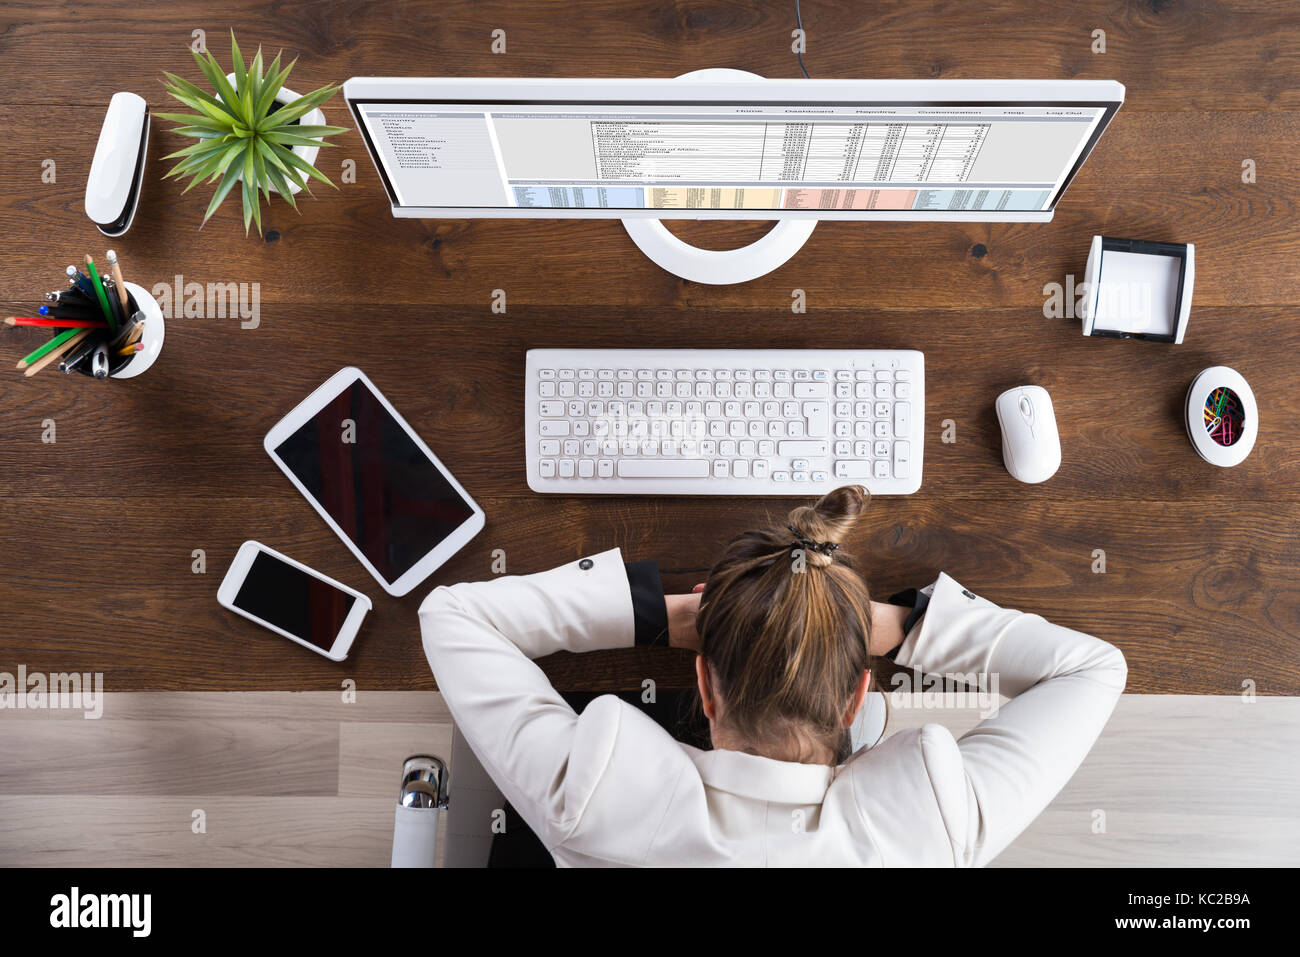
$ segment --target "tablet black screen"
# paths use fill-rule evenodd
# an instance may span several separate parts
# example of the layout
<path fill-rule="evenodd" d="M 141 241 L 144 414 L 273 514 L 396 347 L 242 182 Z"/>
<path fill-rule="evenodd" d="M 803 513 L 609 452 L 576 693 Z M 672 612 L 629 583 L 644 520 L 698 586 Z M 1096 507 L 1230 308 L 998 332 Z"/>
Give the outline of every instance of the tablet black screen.
<path fill-rule="evenodd" d="M 353 382 L 274 450 L 279 458 L 387 582 L 393 583 L 474 514 L 471 507 L 362 380 Z"/>

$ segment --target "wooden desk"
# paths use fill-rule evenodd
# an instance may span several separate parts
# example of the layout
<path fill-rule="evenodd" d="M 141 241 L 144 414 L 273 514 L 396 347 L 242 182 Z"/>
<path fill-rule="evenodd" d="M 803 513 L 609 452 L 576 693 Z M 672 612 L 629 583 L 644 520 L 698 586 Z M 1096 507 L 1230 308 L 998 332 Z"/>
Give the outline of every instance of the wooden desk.
<path fill-rule="evenodd" d="M 711 288 L 680 282 L 642 259 L 616 221 L 395 221 L 357 133 L 347 133 L 320 163 L 337 182 L 342 160 L 356 161 L 357 180 L 300 202 L 301 216 L 277 199 L 264 215 L 265 236 L 244 238 L 235 201 L 198 229 L 209 191 L 160 180 L 179 141 L 156 122 L 141 210 L 129 235 L 108 243 L 81 212 L 86 172 L 110 93 L 134 89 L 156 110 L 172 109 L 158 82 L 163 69 L 200 79 L 185 47 L 198 27 L 224 64 L 232 22 L 247 52 L 259 43 L 301 58 L 290 85 L 300 92 L 356 74 L 667 76 L 710 65 L 792 77 L 793 3 L 662 2 L 535 3 L 351 2 L 120 5 L 8 3 L 0 13 L 5 149 L 0 155 L 0 229 L 6 314 L 31 309 L 68 263 L 115 246 L 135 282 L 260 283 L 261 326 L 242 330 L 238 318 L 171 319 L 161 361 L 138 381 L 101 384 L 48 372 L 28 381 L 10 368 L 0 379 L 0 671 L 104 671 L 107 690 L 228 690 L 435 687 L 419 645 L 415 608 L 434 584 L 489 577 L 493 550 L 504 549 L 509 573 L 529 572 L 619 544 L 629 556 L 659 558 L 667 586 L 688 589 L 730 535 L 796 504 L 789 499 L 540 497 L 527 490 L 523 469 L 521 372 L 528 347 L 915 347 L 927 352 L 925 486 L 913 497 L 876 500 L 854 547 L 880 594 L 949 572 L 978 593 L 1109 639 L 1128 655 L 1131 692 L 1300 694 L 1300 403 L 1296 391 L 1300 168 L 1300 23 L 1288 1 L 1173 5 L 1099 2 L 805 3 L 809 71 L 816 77 L 1090 77 L 1124 81 L 1129 99 L 1049 224 L 825 224 L 786 267 L 746 286 Z M 344 364 L 363 367 L 486 509 L 488 528 L 407 600 L 387 598 L 264 455 L 261 436 L 304 395 Z M 1083 339 L 1074 320 L 1043 318 L 1044 284 L 1081 276 L 1093 233 L 1197 243 L 1199 263 L 1190 331 L 1182 347 Z M 261 631 L 218 607 L 214 592 L 240 541 L 255 537 L 371 594 L 376 607 L 349 663 L 337 666 Z M 1263 403 L 1259 446 L 1245 465 L 1225 472 L 1201 462 L 1184 436 L 1178 407 L 1195 372 L 1219 362 L 1241 370 Z M 1053 393 L 1066 457 L 1045 487 L 1020 486 L 1005 474 L 991 402 L 1004 387 L 1035 381 Z M 605 689 L 692 681 L 688 655 L 631 651 L 555 658 L 544 663 L 560 687 Z M 696 224 L 682 232 L 718 248 L 761 234 L 759 224 Z M 0 333 L 6 362 L 29 351 L 32 332 Z M 325 107 L 329 121 L 350 125 L 340 96 Z M 507 30 L 507 53 L 489 52 L 494 28 Z M 794 288 L 806 290 L 808 313 L 791 314 Z M 1106 30 L 1107 53 L 1091 53 L 1092 30 Z M 490 311 L 494 289 L 506 290 L 507 313 Z M 1243 160 L 1256 161 L 1258 182 L 1242 183 Z M 55 420 L 57 442 L 41 443 L 44 419 Z M 56 161 L 57 182 L 42 183 L 43 160 Z M 206 574 L 191 571 L 195 548 L 206 553 Z M 944 419 L 955 423 L 956 442 L 939 441 Z M 1094 550 L 1105 550 L 1106 573 L 1093 573 Z"/>

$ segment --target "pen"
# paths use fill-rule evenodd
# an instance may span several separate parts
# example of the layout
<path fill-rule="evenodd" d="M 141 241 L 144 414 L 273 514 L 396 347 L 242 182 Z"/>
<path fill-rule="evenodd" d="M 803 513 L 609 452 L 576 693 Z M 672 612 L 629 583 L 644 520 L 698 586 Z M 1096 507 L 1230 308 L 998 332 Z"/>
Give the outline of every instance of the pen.
<path fill-rule="evenodd" d="M 93 352 L 91 360 L 92 366 L 92 373 L 95 378 L 101 380 L 107 377 L 108 373 L 108 360 L 107 345 L 100 343 Z"/>
<path fill-rule="evenodd" d="M 38 314 L 43 317 L 73 318 L 82 319 L 103 319 L 97 308 L 90 306 L 73 305 L 55 306 L 42 305 L 38 310 Z"/>
<path fill-rule="evenodd" d="M 95 298 L 95 290 L 89 278 L 74 265 L 68 265 L 66 272 L 71 286 L 75 286 L 79 291 L 93 302 Z"/>
<path fill-rule="evenodd" d="M 113 278 L 116 284 L 118 295 L 124 316 L 129 309 L 127 293 L 115 250 L 109 249 L 106 253 L 106 259 L 110 265 Z"/>
<path fill-rule="evenodd" d="M 128 344 L 138 338 L 136 330 L 143 321 L 143 314 L 137 311 L 123 324 L 109 342 L 109 348 L 115 348 L 123 344 Z"/>
<path fill-rule="evenodd" d="M 65 305 L 85 303 L 90 304 L 79 288 L 74 285 L 65 290 L 47 292 L 44 298 L 48 303 L 61 304 Z"/>
<path fill-rule="evenodd" d="M 116 294 L 116 282 L 109 276 L 102 276 L 102 282 L 110 308 L 111 320 L 114 328 L 119 328 L 126 320 L 126 314 L 120 303 Z"/>
<path fill-rule="evenodd" d="M 65 355 L 59 366 L 60 371 L 70 373 L 91 355 L 100 340 L 96 337 L 91 337 L 80 344 Z"/>

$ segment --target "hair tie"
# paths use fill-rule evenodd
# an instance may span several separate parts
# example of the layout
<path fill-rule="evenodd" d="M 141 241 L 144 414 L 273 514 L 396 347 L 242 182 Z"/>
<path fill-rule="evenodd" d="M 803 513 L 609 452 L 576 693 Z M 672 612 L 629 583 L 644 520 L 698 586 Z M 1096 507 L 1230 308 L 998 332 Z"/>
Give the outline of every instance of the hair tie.
<path fill-rule="evenodd" d="M 795 537 L 795 541 L 791 543 L 790 548 L 801 548 L 807 551 L 814 551 L 833 558 L 833 553 L 839 548 L 839 544 L 830 541 L 820 542 L 812 541 L 803 537 L 791 523 L 788 528 Z"/>

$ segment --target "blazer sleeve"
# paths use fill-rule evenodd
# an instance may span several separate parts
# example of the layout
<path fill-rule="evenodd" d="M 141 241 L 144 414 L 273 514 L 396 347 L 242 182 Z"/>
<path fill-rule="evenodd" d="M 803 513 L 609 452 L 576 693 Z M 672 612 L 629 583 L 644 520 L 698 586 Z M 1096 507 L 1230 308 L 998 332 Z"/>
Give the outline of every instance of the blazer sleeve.
<path fill-rule="evenodd" d="M 1105 641 L 1050 623 L 1037 615 L 1001 608 L 967 591 L 945 573 L 935 582 L 923 617 L 901 646 L 895 661 L 928 674 L 974 677 L 992 696 L 996 708 L 998 693 L 1011 699 L 957 741 L 940 726 L 927 726 L 920 737 L 924 758 L 960 866 L 983 866 L 1005 849 L 1051 801 L 1078 768 L 1099 735 L 1126 683 L 1127 668 L 1122 652 Z"/>
<path fill-rule="evenodd" d="M 560 651 L 579 652 L 633 646 L 639 628 L 628 573 L 616 548 L 542 573 L 437 588 L 423 601 L 419 612 L 424 650 L 454 721 L 490 776 L 548 848 L 562 842 L 576 824 L 599 778 L 617 735 L 617 720 L 583 720 L 564 700 L 533 660 Z"/>

